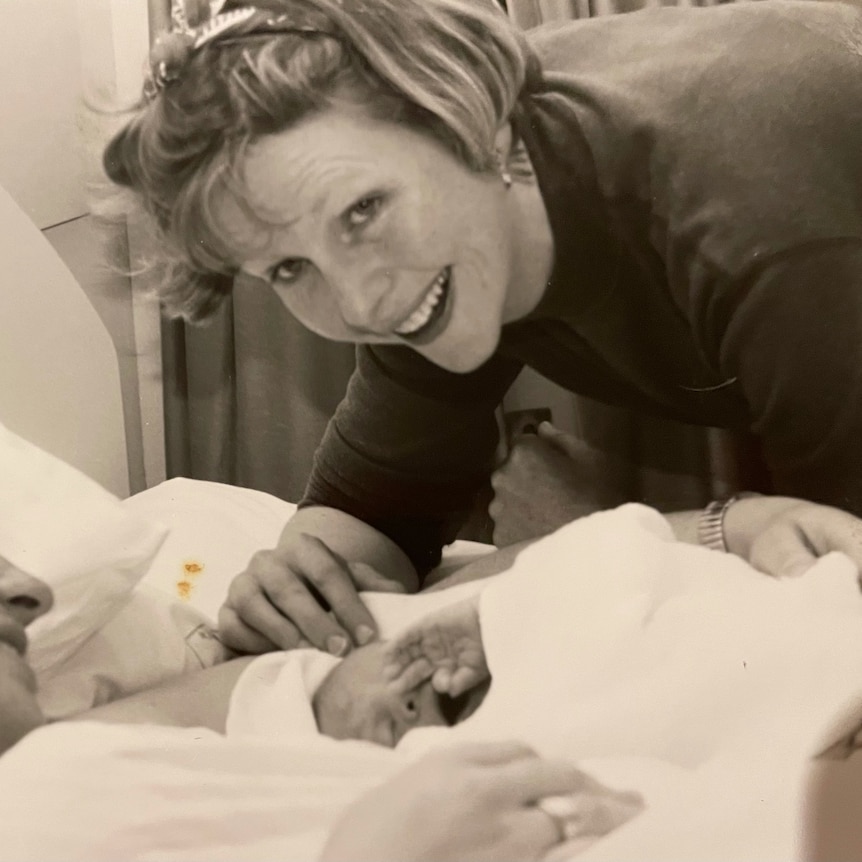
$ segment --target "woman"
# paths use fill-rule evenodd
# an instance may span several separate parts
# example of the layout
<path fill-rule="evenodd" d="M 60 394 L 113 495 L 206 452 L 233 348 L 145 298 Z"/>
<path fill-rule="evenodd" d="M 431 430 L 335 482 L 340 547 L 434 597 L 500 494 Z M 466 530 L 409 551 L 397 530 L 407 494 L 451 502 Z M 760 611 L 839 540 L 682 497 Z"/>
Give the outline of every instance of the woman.
<path fill-rule="evenodd" d="M 860 269 L 862 265 L 860 33 L 860 13 L 850 5 L 785 1 L 699 9 L 665 9 L 559 25 L 522 36 L 492 4 L 476 0 L 355 0 L 262 0 L 251 8 L 228 3 L 223 14 L 191 34 L 175 34 L 156 48 L 145 104 L 106 150 L 105 165 L 112 180 L 135 191 L 153 219 L 169 264 L 164 297 L 176 314 L 206 319 L 237 272 L 269 284 L 303 325 L 327 337 L 359 344 L 356 373 L 319 449 L 304 501 L 275 550 L 257 555 L 235 582 L 219 620 L 226 640 L 238 650 L 253 652 L 309 641 L 339 654 L 375 636 L 355 589 L 414 587 L 452 537 L 490 468 L 497 435 L 492 411 L 524 363 L 577 393 L 685 421 L 756 432 L 762 441 L 777 491 L 862 513 L 862 470 L 854 446 L 862 431 Z M 858 522 L 834 508 L 777 497 L 726 502 L 673 518 L 680 536 L 740 554 L 772 574 L 787 573 L 827 550 L 845 549 L 861 561 Z"/>
<path fill-rule="evenodd" d="M 27 642 L 26 627 L 49 610 L 53 603 L 53 592 L 43 583 L 20 570 L 0 555 L 0 756 L 28 733 L 45 722 L 36 698 L 36 678 L 25 658 Z"/>

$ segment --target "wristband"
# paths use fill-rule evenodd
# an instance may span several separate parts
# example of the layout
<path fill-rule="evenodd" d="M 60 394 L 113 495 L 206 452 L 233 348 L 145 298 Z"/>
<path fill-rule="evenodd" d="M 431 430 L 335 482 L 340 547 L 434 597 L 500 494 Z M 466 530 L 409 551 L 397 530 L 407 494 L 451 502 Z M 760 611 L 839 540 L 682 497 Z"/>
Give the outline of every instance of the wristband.
<path fill-rule="evenodd" d="M 724 529 L 724 520 L 729 507 L 739 500 L 760 495 L 755 492 L 741 492 L 727 498 L 710 502 L 702 511 L 697 521 L 697 535 L 698 543 L 704 547 L 726 553 L 728 551 Z"/>

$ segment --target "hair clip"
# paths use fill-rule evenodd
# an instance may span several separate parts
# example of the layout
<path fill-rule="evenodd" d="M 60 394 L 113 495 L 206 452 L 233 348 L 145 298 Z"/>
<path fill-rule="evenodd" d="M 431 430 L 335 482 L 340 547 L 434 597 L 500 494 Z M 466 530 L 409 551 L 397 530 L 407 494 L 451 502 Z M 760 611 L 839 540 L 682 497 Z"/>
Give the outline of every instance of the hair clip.
<path fill-rule="evenodd" d="M 143 90 L 145 99 L 150 102 L 170 83 L 178 78 L 193 50 L 194 44 L 194 37 L 190 32 L 174 31 L 162 35 L 157 38 L 150 52 Z"/>
<path fill-rule="evenodd" d="M 193 48 L 198 49 L 239 24 L 248 20 L 259 11 L 252 7 L 240 7 L 240 8 L 216 15 L 196 30 Z"/>
<path fill-rule="evenodd" d="M 199 49 L 218 40 L 220 46 L 256 37 L 270 37 L 279 33 L 293 33 L 304 36 L 334 36 L 330 33 L 310 26 L 292 25 L 287 14 L 273 15 L 253 24 L 243 32 L 234 35 L 230 31 L 249 21 L 262 11 L 253 7 L 245 6 L 220 13 L 195 28 L 181 27 L 159 37 L 151 50 L 144 85 L 144 98 L 150 102 L 170 83 L 179 79 L 192 54 Z M 213 0 L 210 9 L 223 8 L 219 3 Z M 227 38 L 219 38 L 228 33 Z"/>

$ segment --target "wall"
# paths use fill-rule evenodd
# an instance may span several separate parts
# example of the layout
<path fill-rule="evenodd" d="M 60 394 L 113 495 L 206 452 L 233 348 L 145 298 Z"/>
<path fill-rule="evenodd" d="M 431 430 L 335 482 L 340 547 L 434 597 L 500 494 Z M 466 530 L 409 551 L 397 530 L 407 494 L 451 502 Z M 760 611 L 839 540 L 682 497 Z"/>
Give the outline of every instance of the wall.
<path fill-rule="evenodd" d="M 83 167 L 78 148 L 73 144 L 76 132 L 76 97 L 80 65 L 80 49 L 75 5 L 67 0 L 3 0 L 0 4 L 0 102 L 3 118 L 0 128 L 0 180 L 10 194 L 41 228 L 81 215 L 87 210 L 84 201 Z"/>
<path fill-rule="evenodd" d="M 123 225 L 111 229 L 112 254 L 106 254 L 106 232 L 89 214 L 89 205 L 99 174 L 99 154 L 106 139 L 123 119 L 116 107 L 132 103 L 138 96 L 148 39 L 147 3 L 139 0 L 0 0 L 0 183 L 37 224 L 76 277 L 111 334 L 119 359 L 129 462 L 129 486 L 133 492 L 164 479 L 164 450 L 161 393 L 161 368 L 158 310 L 154 301 L 132 291 L 130 278 L 122 274 L 123 257 L 128 241 Z"/>

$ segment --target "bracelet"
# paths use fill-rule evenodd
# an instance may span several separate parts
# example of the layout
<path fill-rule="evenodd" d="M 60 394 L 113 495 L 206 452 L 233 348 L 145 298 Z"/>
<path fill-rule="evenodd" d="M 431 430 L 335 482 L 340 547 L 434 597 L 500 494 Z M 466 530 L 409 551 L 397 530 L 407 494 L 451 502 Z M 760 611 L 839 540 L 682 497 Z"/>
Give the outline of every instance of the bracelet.
<path fill-rule="evenodd" d="M 740 499 L 761 495 L 755 492 L 741 492 L 726 498 L 710 502 L 702 511 L 697 521 L 697 535 L 698 543 L 704 547 L 723 552 L 728 552 L 724 529 L 724 519 L 729 508 Z"/>

